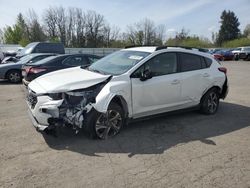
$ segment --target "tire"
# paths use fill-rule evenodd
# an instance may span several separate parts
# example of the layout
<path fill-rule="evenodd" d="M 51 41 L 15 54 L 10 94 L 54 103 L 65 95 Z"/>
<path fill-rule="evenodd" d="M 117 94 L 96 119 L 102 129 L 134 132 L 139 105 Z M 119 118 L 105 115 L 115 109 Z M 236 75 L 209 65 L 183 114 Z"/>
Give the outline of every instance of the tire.
<path fill-rule="evenodd" d="M 124 113 L 122 109 L 119 105 L 115 103 L 111 103 L 108 108 L 108 110 L 106 114 L 100 113 L 93 109 L 92 110 L 88 115 L 86 122 L 87 130 L 91 137 L 105 140 L 118 134 L 121 130 L 123 126 L 124 122 Z"/>
<path fill-rule="evenodd" d="M 214 88 L 213 88 L 208 91 L 204 95 L 201 100 L 200 105 L 200 111 L 204 114 L 211 115 L 216 113 L 218 109 L 219 105 L 219 94 L 218 89 Z"/>
<path fill-rule="evenodd" d="M 21 82 L 22 76 L 20 71 L 16 70 L 12 70 L 8 72 L 6 78 L 7 78 L 9 82 L 13 83 L 17 83 Z"/>
<path fill-rule="evenodd" d="M 237 61 L 239 60 L 239 55 L 237 54 L 234 55 L 234 60 Z"/>

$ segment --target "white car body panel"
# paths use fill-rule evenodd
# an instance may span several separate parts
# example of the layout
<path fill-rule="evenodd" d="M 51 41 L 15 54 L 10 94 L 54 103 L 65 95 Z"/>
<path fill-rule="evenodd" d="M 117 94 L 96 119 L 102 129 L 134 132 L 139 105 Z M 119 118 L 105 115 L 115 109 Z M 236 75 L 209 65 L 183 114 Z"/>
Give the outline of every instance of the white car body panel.
<path fill-rule="evenodd" d="M 113 78 L 110 82 L 105 85 L 101 92 L 97 95 L 96 99 L 96 103 L 92 105 L 96 110 L 102 113 L 104 113 L 106 112 L 111 101 L 115 96 L 120 96 L 124 98 L 128 106 L 129 117 L 132 117 L 132 111 L 131 94 L 131 90 L 129 82 L 129 79 L 128 82 L 123 81 L 119 81 L 119 78 Z"/>
<path fill-rule="evenodd" d="M 221 67 L 213 58 L 210 54 L 203 53 L 193 50 L 187 50 L 179 48 L 171 48 L 155 51 L 156 47 L 141 47 L 139 48 L 135 48 L 123 49 L 124 51 L 129 50 L 144 52 L 150 52 L 151 54 L 139 62 L 133 67 L 125 73 L 120 75 L 114 76 L 107 82 L 96 96 L 95 98 L 95 102 L 88 104 L 88 110 L 92 107 L 100 113 L 106 113 L 110 103 L 114 97 L 119 96 L 126 102 L 129 118 L 138 118 L 146 116 L 194 106 L 199 104 L 201 98 L 205 92 L 213 86 L 217 86 L 222 89 L 222 87 L 225 81 L 225 74 L 219 71 L 218 68 Z M 30 111 L 42 128 L 48 125 L 48 118 L 53 117 L 57 118 L 59 115 L 58 107 L 62 104 L 63 100 L 53 100 L 48 96 L 43 96 L 43 94 L 57 93 L 61 93 L 84 89 L 106 81 L 111 75 L 105 75 L 83 69 L 79 67 L 75 67 L 50 73 L 36 79 L 29 84 L 28 88 L 38 96 L 38 101 L 33 110 L 30 106 Z M 157 55 L 166 52 L 182 52 L 200 55 L 207 57 L 213 60 L 211 67 L 193 71 L 183 72 L 179 72 L 171 74 L 159 76 L 143 81 L 138 78 L 130 78 L 131 74 L 151 58 Z M 53 111 L 50 114 L 41 112 L 43 108 Z"/>
<path fill-rule="evenodd" d="M 74 68 L 70 68 L 57 71 L 49 73 L 40 77 L 39 77 L 30 83 L 29 86 L 34 91 L 38 90 L 38 94 L 42 92 L 45 93 L 56 93 L 70 91 L 78 89 L 88 88 L 89 87 L 106 80 L 111 75 L 103 75 L 93 72 L 88 71 L 79 67 L 72 67 Z"/>
<path fill-rule="evenodd" d="M 133 112 L 133 116 L 136 117 L 140 117 L 145 116 L 149 114 L 155 114 L 169 107 L 176 106 L 174 105 L 179 105 L 183 102 L 180 99 L 181 88 L 180 81 L 180 75 L 178 74 L 169 74 L 171 75 L 166 75 L 155 77 L 151 79 L 144 81 L 142 81 L 138 78 L 131 78 L 132 90 Z"/>

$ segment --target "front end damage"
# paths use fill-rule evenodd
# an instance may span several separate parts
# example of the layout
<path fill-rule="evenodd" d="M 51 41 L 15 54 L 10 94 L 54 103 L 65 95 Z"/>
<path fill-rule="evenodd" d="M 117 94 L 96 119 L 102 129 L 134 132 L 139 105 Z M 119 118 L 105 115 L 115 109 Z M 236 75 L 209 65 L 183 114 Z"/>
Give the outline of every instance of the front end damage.
<path fill-rule="evenodd" d="M 55 129 L 56 127 L 63 126 L 69 126 L 73 128 L 77 133 L 80 129 L 84 127 L 86 118 L 88 114 L 91 110 L 96 101 L 96 97 L 102 89 L 110 79 L 110 78 L 105 81 L 85 89 L 81 89 L 59 93 L 45 94 L 38 95 L 31 91 L 30 90 L 27 97 L 27 101 L 29 108 L 29 114 L 33 124 L 39 131 L 43 131 Z"/>

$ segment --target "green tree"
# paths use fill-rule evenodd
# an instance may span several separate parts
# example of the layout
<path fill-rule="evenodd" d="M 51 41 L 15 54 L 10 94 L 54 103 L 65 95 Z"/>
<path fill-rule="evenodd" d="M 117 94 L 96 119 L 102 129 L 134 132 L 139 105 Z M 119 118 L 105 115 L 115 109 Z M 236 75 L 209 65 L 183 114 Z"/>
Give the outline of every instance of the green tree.
<path fill-rule="evenodd" d="M 19 42 L 22 38 L 21 31 L 20 27 L 19 27 L 16 25 L 12 26 L 14 27 L 6 26 L 8 27 L 4 29 L 4 39 L 5 43 L 12 44 L 18 44 Z"/>
<path fill-rule="evenodd" d="M 26 46 L 29 42 L 30 44 L 29 35 L 29 30 L 24 18 L 22 14 L 20 12 L 17 17 L 16 25 L 20 30 L 21 39 L 20 39 L 18 43 L 22 46 Z"/>
<path fill-rule="evenodd" d="M 221 19 L 220 23 L 221 23 L 220 29 L 218 34 L 217 41 L 216 40 L 217 45 L 221 46 L 223 42 L 224 42 L 236 39 L 240 37 L 240 31 L 239 27 L 240 23 L 239 23 L 238 19 L 234 13 L 235 12 L 229 11 L 224 10 L 221 15 L 220 19 Z"/>
<path fill-rule="evenodd" d="M 11 27 L 12 26 L 7 26 L 4 30 L 4 39 L 5 43 L 12 44 L 19 44 L 23 46 L 26 46 L 29 42 L 28 36 L 29 34 L 27 26 L 23 17 L 21 13 L 19 13 L 17 17 L 16 24 Z"/>

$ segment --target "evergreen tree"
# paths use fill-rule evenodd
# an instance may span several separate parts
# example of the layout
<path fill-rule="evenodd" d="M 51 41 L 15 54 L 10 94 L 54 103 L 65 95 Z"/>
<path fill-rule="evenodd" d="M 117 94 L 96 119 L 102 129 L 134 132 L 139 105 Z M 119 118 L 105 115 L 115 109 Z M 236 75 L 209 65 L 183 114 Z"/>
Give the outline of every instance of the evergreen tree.
<path fill-rule="evenodd" d="M 21 39 L 18 43 L 22 46 L 26 46 L 30 41 L 29 40 L 29 30 L 24 18 L 22 14 L 20 12 L 17 17 L 16 26 L 17 27 L 20 29 Z"/>
<path fill-rule="evenodd" d="M 218 34 L 217 43 L 217 44 L 221 46 L 223 42 L 225 42 L 231 40 L 236 39 L 240 37 L 240 31 L 239 27 L 240 23 L 239 23 L 238 19 L 234 13 L 235 12 L 229 11 L 224 10 L 221 15 L 220 19 L 221 19 L 220 23 L 221 23 L 220 29 Z"/>

